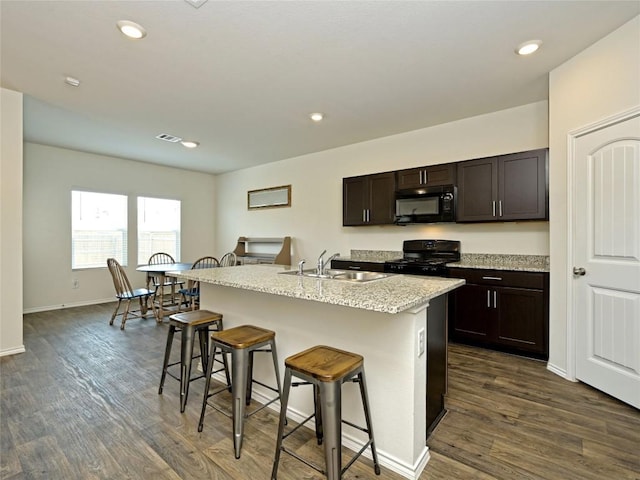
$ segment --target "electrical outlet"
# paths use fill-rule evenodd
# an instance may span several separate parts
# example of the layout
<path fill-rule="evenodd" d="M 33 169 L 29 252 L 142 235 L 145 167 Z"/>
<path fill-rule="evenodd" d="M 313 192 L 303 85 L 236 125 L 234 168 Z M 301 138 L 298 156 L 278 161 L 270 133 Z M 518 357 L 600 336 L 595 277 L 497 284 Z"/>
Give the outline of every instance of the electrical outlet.
<path fill-rule="evenodd" d="M 77 279 L 73 279 L 72 282 L 72 288 L 74 289 L 78 289 L 79 287 L 79 280 Z"/>
<path fill-rule="evenodd" d="M 422 328 L 418 331 L 418 357 L 421 357 L 425 352 L 425 330 L 426 329 Z"/>

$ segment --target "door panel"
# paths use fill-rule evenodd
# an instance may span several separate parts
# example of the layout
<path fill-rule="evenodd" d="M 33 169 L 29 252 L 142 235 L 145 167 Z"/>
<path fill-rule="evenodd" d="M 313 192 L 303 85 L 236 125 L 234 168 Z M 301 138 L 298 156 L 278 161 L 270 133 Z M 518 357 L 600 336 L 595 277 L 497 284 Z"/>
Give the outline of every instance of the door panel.
<path fill-rule="evenodd" d="M 640 113 L 630 118 L 599 129 L 575 139 L 573 217 L 574 268 L 585 268 L 585 275 L 574 275 L 573 290 L 576 337 L 576 378 L 640 409 L 640 119 Z"/>

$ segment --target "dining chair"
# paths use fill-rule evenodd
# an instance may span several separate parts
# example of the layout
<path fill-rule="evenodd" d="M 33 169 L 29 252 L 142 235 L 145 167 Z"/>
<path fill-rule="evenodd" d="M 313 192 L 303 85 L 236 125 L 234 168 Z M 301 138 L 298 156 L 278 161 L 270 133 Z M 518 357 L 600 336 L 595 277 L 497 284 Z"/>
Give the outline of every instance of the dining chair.
<path fill-rule="evenodd" d="M 234 266 L 237 264 L 237 258 L 235 253 L 233 252 L 227 252 L 220 260 L 220 265 L 221 267 Z"/>
<path fill-rule="evenodd" d="M 107 265 L 113 281 L 118 302 L 110 320 L 109 325 L 113 325 L 116 316 L 121 315 L 122 317 L 120 329 L 124 330 L 126 322 L 130 314 L 137 318 L 145 318 L 150 304 L 154 317 L 158 320 L 158 314 L 155 305 L 153 301 L 149 302 L 149 298 L 153 296 L 154 292 L 147 288 L 143 288 L 133 289 L 124 269 L 114 257 L 107 259 Z M 140 309 L 131 310 L 131 300 L 138 299 L 140 304 Z M 118 312 L 123 301 L 127 301 L 123 312 L 119 313 Z"/>
<path fill-rule="evenodd" d="M 175 304 L 176 285 L 182 286 L 184 282 L 179 282 L 173 277 L 165 277 L 149 272 L 147 275 L 147 288 L 149 289 L 152 283 L 154 287 L 154 301 L 157 296 L 159 289 L 167 287 L 171 289 L 170 303 L 171 305 Z M 170 254 L 162 252 L 155 253 L 149 258 L 148 263 L 149 265 L 170 264 L 176 263 L 174 259 Z M 162 280 L 164 277 L 164 283 Z"/>
<path fill-rule="evenodd" d="M 187 288 L 180 289 L 179 292 L 182 297 L 181 305 L 184 305 L 189 310 L 197 310 L 199 307 L 200 281 L 189 280 L 187 284 Z M 195 261 L 191 269 L 199 269 L 220 267 L 220 263 L 217 258 L 210 256 L 205 256 Z"/>

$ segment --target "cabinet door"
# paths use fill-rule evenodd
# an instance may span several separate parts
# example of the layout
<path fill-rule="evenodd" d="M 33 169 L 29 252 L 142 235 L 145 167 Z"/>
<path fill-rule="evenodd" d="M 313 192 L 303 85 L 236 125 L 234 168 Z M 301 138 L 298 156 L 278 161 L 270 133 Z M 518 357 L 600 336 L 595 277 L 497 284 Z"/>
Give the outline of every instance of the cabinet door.
<path fill-rule="evenodd" d="M 369 197 L 367 219 L 367 224 L 377 225 L 384 224 L 393 224 L 395 217 L 395 176 L 394 172 L 369 175 Z"/>
<path fill-rule="evenodd" d="M 494 313 L 490 303 L 489 290 L 487 287 L 467 284 L 454 291 L 453 298 L 453 312 L 451 326 L 451 331 L 453 339 L 467 339 L 485 343 L 489 341 L 492 328 L 491 322 L 491 318 Z"/>
<path fill-rule="evenodd" d="M 453 163 L 449 163 L 447 164 L 433 165 L 425 168 L 425 172 L 424 176 L 426 179 L 426 186 L 456 185 L 456 181 L 457 165 Z"/>
<path fill-rule="evenodd" d="M 496 208 L 498 189 L 497 174 L 498 162 L 494 157 L 460 162 L 457 167 L 458 187 L 457 212 L 456 219 L 459 222 L 485 221 L 496 220 Z"/>
<path fill-rule="evenodd" d="M 547 150 L 539 150 L 508 155 L 499 157 L 498 170 L 498 220 L 519 220 L 548 219 L 547 184 Z"/>
<path fill-rule="evenodd" d="M 429 186 L 456 185 L 456 179 L 457 165 L 454 163 L 443 164 L 397 171 L 396 174 L 397 188 L 398 190 L 419 188 Z"/>
<path fill-rule="evenodd" d="M 494 341 L 501 345 L 539 353 L 547 353 L 545 338 L 544 305 L 544 296 L 542 291 L 518 288 L 493 288 L 491 295 L 495 295 L 495 337 Z"/>
<path fill-rule="evenodd" d="M 397 179 L 397 186 L 398 190 L 417 188 L 424 186 L 423 180 L 424 172 L 424 168 L 420 167 L 421 168 L 416 168 L 397 171 L 396 173 Z"/>
<path fill-rule="evenodd" d="M 369 189 L 369 184 L 367 176 L 361 176 L 357 177 L 343 178 L 343 225 L 347 226 L 364 225 L 366 220 L 366 212 Z"/>

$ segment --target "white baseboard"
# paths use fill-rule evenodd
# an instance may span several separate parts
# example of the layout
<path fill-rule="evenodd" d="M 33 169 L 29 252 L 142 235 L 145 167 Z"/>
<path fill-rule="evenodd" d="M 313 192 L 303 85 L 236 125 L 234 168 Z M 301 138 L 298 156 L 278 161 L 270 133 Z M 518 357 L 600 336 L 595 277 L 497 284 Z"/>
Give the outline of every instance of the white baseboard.
<path fill-rule="evenodd" d="M 0 357 L 5 356 L 13 355 L 16 354 L 23 353 L 26 351 L 24 345 L 22 345 L 18 347 L 7 348 L 9 349 L 0 350 Z"/>
<path fill-rule="evenodd" d="M 51 305 L 47 306 L 35 307 L 23 310 L 23 314 L 37 313 L 40 312 L 70 308 L 82 306 L 96 305 L 99 304 L 115 302 L 116 301 L 113 297 L 109 297 L 111 298 L 105 299 L 91 300 L 87 301 L 64 304 Z"/>
<path fill-rule="evenodd" d="M 411 480 L 418 480 L 430 459 L 429 447 L 425 446 L 416 462 L 412 465 L 406 463 L 378 448 L 376 449 L 380 466 L 388 469 L 402 476 Z M 274 393 L 257 384 L 252 393 L 255 400 L 260 403 L 266 403 L 273 397 Z M 343 445 L 351 450 L 356 452 L 360 450 L 364 444 L 361 440 L 343 432 Z M 306 419 L 309 414 L 304 414 L 292 408 L 288 408 L 287 414 L 287 418 L 299 423 Z M 226 377 L 220 372 L 211 377 L 222 384 L 226 383 Z M 278 400 L 267 407 L 278 414 L 280 413 L 280 404 Z M 367 449 L 362 455 L 371 459 L 371 450 Z M 304 427 L 313 430 L 310 426 L 304 425 Z M 375 433 L 375 424 L 374 426 L 374 435 Z"/>
<path fill-rule="evenodd" d="M 576 381 L 569 378 L 566 370 L 559 367 L 550 363 L 547 363 L 547 369 L 553 373 L 567 380 L 572 381 Z"/>

